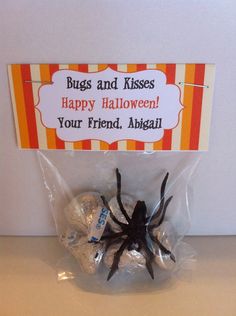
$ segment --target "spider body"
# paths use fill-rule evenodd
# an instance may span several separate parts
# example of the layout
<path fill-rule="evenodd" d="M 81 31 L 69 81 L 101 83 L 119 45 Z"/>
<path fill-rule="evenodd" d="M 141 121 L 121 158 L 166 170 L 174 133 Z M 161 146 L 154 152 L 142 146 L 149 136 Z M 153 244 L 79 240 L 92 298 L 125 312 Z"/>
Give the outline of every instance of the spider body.
<path fill-rule="evenodd" d="M 165 189 L 168 177 L 168 172 L 166 175 L 162 183 L 161 190 L 161 195 L 159 207 L 151 216 L 147 216 L 147 208 L 144 201 L 137 201 L 135 208 L 131 217 L 129 217 L 121 201 L 121 176 L 118 169 L 116 169 L 117 185 L 117 201 L 121 212 L 124 216 L 127 222 L 126 224 L 118 220 L 112 212 L 107 201 L 103 195 L 101 197 L 105 206 L 110 212 L 111 219 L 120 226 L 120 232 L 114 232 L 110 229 L 106 234 L 102 236 L 101 240 L 107 240 L 106 251 L 112 244 L 121 243 L 119 249 L 115 252 L 113 262 L 108 275 L 107 280 L 109 280 L 119 268 L 119 261 L 125 249 L 131 250 L 135 249 L 143 254 L 146 260 L 146 267 L 152 279 L 154 279 L 154 274 L 152 264 L 155 256 L 155 252 L 153 248 L 153 244 L 161 250 L 165 254 L 169 255 L 171 259 L 175 262 L 175 258 L 171 252 L 162 245 L 160 241 L 153 234 L 153 229 L 161 225 L 165 217 L 166 210 L 172 198 L 172 196 L 165 201 Z"/>

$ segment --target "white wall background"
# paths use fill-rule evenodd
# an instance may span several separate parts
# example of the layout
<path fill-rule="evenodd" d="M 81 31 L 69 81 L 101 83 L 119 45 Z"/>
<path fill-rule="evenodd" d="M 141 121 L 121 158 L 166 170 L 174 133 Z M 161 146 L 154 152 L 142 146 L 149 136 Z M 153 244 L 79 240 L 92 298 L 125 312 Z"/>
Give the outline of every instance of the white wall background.
<path fill-rule="evenodd" d="M 6 65 L 12 63 L 113 63 L 207 62 L 216 63 L 216 78 L 209 152 L 205 156 L 198 169 L 193 182 L 194 192 L 193 219 L 190 234 L 236 234 L 236 122 L 236 0 L 230 0 L 144 0 L 89 0 L 85 1 L 79 0 L 42 0 L 38 1 L 28 0 L 0 0 L 0 138 L 1 150 L 0 169 L 1 173 L 0 182 L 0 234 L 29 235 L 54 234 L 54 227 L 35 152 L 17 150 L 11 105 L 9 95 Z"/>

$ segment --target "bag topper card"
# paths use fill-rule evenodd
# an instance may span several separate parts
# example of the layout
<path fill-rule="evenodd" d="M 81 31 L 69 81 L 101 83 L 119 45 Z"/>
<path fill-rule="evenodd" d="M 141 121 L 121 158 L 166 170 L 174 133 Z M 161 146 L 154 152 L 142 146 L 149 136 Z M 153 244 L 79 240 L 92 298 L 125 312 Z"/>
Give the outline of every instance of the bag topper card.
<path fill-rule="evenodd" d="M 207 150 L 208 145 L 215 66 L 211 64 L 140 64 L 94 65 L 22 64 L 8 65 L 9 79 L 19 148 L 85 150 L 155 151 L 160 150 Z"/>

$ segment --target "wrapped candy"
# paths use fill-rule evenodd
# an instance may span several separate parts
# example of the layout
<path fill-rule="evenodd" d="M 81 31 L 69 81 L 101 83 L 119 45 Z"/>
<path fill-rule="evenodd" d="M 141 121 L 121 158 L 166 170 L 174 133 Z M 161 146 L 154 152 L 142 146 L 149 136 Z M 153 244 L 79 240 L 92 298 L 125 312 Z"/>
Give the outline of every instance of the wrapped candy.
<path fill-rule="evenodd" d="M 127 221 L 121 211 L 119 207 L 119 205 L 117 201 L 117 197 L 115 195 L 109 202 L 109 206 L 111 210 L 114 215 L 120 222 L 128 224 L 127 223 Z M 134 199 L 130 196 L 126 195 L 121 195 L 121 200 L 123 205 L 126 210 L 128 215 L 131 217 L 136 203 Z M 109 217 L 108 222 L 113 230 L 117 232 L 120 231 L 120 226 L 111 219 L 111 217 Z"/>
<path fill-rule="evenodd" d="M 78 261 L 83 271 L 89 274 L 93 274 L 97 271 L 99 264 L 103 261 L 106 266 L 111 269 L 106 280 L 109 280 L 118 269 L 125 269 L 129 271 L 146 268 L 153 280 L 154 276 L 153 264 L 156 263 L 160 268 L 168 270 L 173 268 L 175 262 L 175 258 L 172 252 L 173 244 L 170 239 L 172 229 L 170 225 L 164 221 L 167 208 L 172 198 L 172 196 L 165 201 L 165 188 L 169 174 L 167 173 L 162 183 L 161 190 L 161 201 L 157 210 L 150 216 L 144 201 L 135 201 L 130 195 L 121 195 L 121 176 L 117 168 L 116 172 L 117 180 L 117 195 L 107 202 L 105 197 L 95 192 L 89 192 L 83 193 L 74 198 L 65 209 L 64 212 L 70 227 L 61 237 L 62 243 Z"/>
<path fill-rule="evenodd" d="M 140 269 L 144 269 L 146 261 L 144 255 L 139 252 L 136 250 L 131 250 L 125 249 L 121 257 L 118 265 L 120 270 L 121 269 L 126 269 L 131 270 L 139 268 Z M 115 244 L 117 245 L 112 245 L 107 251 L 104 257 L 104 262 L 107 267 L 111 268 L 114 258 L 115 253 L 119 248 L 121 244 Z"/>
<path fill-rule="evenodd" d="M 90 226 L 93 220 L 93 217 L 97 211 L 98 211 L 103 207 L 103 203 L 98 192 L 86 192 L 81 194 L 80 194 L 74 198 L 64 210 L 64 213 L 67 220 L 70 225 L 74 228 L 80 232 L 87 234 Z"/>
<path fill-rule="evenodd" d="M 169 251 L 173 254 L 174 249 L 175 239 L 173 232 L 173 228 L 170 224 L 169 222 L 165 221 L 158 227 L 153 230 L 153 234 L 156 239 Z M 170 270 L 174 268 L 175 267 L 175 263 L 171 258 L 170 254 L 165 253 L 161 248 L 156 246 L 155 249 L 155 258 L 154 260 L 157 265 L 161 268 L 166 270 Z"/>
<path fill-rule="evenodd" d="M 89 243 L 86 236 L 84 236 L 79 239 L 77 243 L 68 246 L 68 248 L 67 248 L 71 253 L 77 260 L 79 263 L 81 268 L 84 272 L 89 274 L 93 274 L 96 272 L 101 261 L 104 253 L 104 244 L 102 243 Z"/>
<path fill-rule="evenodd" d="M 103 203 L 98 192 L 85 192 L 75 197 L 64 210 L 64 213 L 68 222 L 72 228 L 68 228 L 65 233 L 60 236 L 60 239 L 62 243 L 78 261 L 82 270 L 89 274 L 94 274 L 96 271 L 101 261 L 104 251 L 104 243 L 88 243 L 88 234 L 95 215 L 103 207 Z"/>

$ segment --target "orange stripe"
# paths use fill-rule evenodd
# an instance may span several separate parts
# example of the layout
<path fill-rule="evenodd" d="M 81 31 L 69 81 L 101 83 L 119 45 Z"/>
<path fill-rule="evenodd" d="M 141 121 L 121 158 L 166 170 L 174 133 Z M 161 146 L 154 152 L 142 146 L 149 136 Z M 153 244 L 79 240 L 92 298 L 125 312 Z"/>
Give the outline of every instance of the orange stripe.
<path fill-rule="evenodd" d="M 137 70 L 137 65 L 135 64 L 127 64 L 127 72 L 130 72 L 128 73 L 132 72 L 136 72 Z"/>
<path fill-rule="evenodd" d="M 205 88 L 199 87 L 194 87 L 193 98 L 192 120 L 191 125 L 190 146 L 190 150 L 197 150 L 198 148 L 199 142 L 199 138 L 201 119 L 202 104 L 203 90 Z M 196 65 L 195 74 L 195 81 L 193 81 L 197 84 L 204 85 L 205 65 L 203 64 L 198 64 Z"/>
<path fill-rule="evenodd" d="M 171 150 L 172 140 L 172 129 L 167 129 L 165 130 L 164 131 L 164 135 L 162 140 L 163 142 L 163 150 Z M 175 75 L 176 65 L 174 64 L 167 64 L 166 66 L 166 70 L 167 84 L 174 84 L 175 82 Z"/>
<path fill-rule="evenodd" d="M 46 129 L 47 145 L 48 149 L 56 149 L 56 148 L 55 129 L 47 128 Z M 41 81 L 44 82 L 49 82 L 51 81 L 51 77 L 49 69 L 49 65 L 47 64 L 40 64 L 40 73 Z"/>
<path fill-rule="evenodd" d="M 184 95 L 183 102 L 184 108 L 182 112 L 182 119 L 181 140 L 181 150 L 189 150 L 190 140 L 191 123 L 192 113 L 193 95 L 193 91 L 194 87 L 185 85 L 184 88 Z M 185 73 L 185 82 L 188 83 L 194 83 L 195 73 L 195 64 L 186 64 Z"/>
<path fill-rule="evenodd" d="M 98 71 L 102 71 L 106 69 L 108 66 L 107 64 L 98 64 Z"/>
<path fill-rule="evenodd" d="M 26 114 L 25 103 L 23 91 L 23 87 L 21 73 L 21 66 L 16 64 L 11 66 L 13 84 L 15 97 L 16 107 L 17 116 L 18 120 L 20 137 L 20 144 L 22 148 L 29 148 L 30 144 L 28 132 L 27 116 Z"/>
<path fill-rule="evenodd" d="M 65 149 L 65 145 L 64 141 L 63 141 L 59 138 L 58 137 L 56 133 L 56 130 L 54 129 L 55 138 L 56 144 L 56 148 L 59 149 Z M 55 72 L 59 70 L 59 65 L 57 64 L 52 64 L 50 65 L 49 66 L 50 75 L 51 79 L 52 77 Z"/>
<path fill-rule="evenodd" d="M 100 149 L 103 150 L 109 150 L 109 144 L 103 141 L 100 141 Z"/>
<path fill-rule="evenodd" d="M 35 111 L 34 101 L 33 97 L 32 84 L 25 81 L 31 81 L 31 77 L 30 66 L 29 64 L 23 64 L 25 65 L 21 65 L 21 70 L 23 85 L 23 90 L 25 101 L 25 107 L 28 125 L 29 138 L 30 144 L 30 148 L 39 148 L 38 137 L 36 122 Z"/>
<path fill-rule="evenodd" d="M 164 72 L 165 74 L 166 70 L 166 64 L 157 64 L 156 67 L 156 69 Z"/>
<path fill-rule="evenodd" d="M 162 139 L 158 141 L 153 143 L 153 150 L 162 150 Z"/>
<path fill-rule="evenodd" d="M 136 143 L 134 140 L 127 140 L 127 148 L 128 152 L 130 150 L 135 150 L 136 146 L 135 142 Z"/>
<path fill-rule="evenodd" d="M 68 66 L 69 70 L 76 70 L 77 72 L 78 68 L 78 65 L 76 64 L 69 64 Z"/>
<path fill-rule="evenodd" d="M 156 150 L 162 150 L 163 146 L 163 141 L 162 139 L 158 141 L 153 143 L 153 149 Z M 165 73 L 166 71 L 166 64 L 157 64 L 156 67 L 156 69 L 161 71 Z"/>
<path fill-rule="evenodd" d="M 83 149 L 83 142 L 81 141 L 76 141 L 78 142 L 74 142 L 73 145 L 73 146 L 75 150 L 79 150 Z"/>

